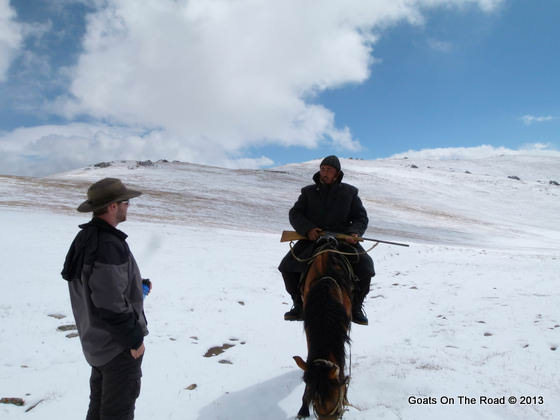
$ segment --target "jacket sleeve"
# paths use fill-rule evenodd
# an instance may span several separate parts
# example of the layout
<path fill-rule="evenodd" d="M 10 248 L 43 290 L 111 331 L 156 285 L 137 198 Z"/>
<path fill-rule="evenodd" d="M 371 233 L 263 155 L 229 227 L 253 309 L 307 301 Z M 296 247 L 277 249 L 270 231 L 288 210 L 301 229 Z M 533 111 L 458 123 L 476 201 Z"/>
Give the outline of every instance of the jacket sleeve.
<path fill-rule="evenodd" d="M 109 241 L 101 244 L 98 249 L 98 255 L 89 278 L 89 285 L 92 303 L 97 310 L 100 318 L 106 323 L 108 329 L 112 334 L 115 340 L 128 349 L 137 349 L 143 343 L 143 330 L 137 321 L 137 317 L 132 307 L 124 296 L 129 283 L 129 258 L 127 249 L 121 244 Z"/>
<path fill-rule="evenodd" d="M 363 205 L 361 200 L 358 195 L 358 191 L 356 188 L 356 191 L 352 198 L 350 213 L 350 219 L 351 225 L 349 229 L 351 233 L 355 233 L 361 236 L 365 233 L 369 221 L 366 210 Z"/>
<path fill-rule="evenodd" d="M 316 227 L 316 225 L 306 217 L 307 201 L 304 189 L 302 189 L 299 198 L 289 212 L 289 220 L 294 229 L 301 235 L 306 236 L 307 232 L 312 229 Z"/>

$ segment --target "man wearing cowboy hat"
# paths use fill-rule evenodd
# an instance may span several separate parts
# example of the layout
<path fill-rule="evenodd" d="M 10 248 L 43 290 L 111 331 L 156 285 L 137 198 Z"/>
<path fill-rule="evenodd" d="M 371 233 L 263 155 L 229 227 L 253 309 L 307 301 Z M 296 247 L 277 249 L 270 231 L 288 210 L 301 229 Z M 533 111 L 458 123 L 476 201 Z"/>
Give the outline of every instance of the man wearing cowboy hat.
<path fill-rule="evenodd" d="M 366 230 L 368 223 L 367 213 L 358 195 L 358 189 L 348 184 L 341 182 L 344 174 L 341 169 L 340 161 L 336 156 L 332 155 L 323 159 L 320 164 L 320 169 L 313 177 L 314 184 L 302 188 L 299 198 L 289 212 L 290 223 L 299 234 L 306 236 L 308 240 L 302 240 L 297 242 L 293 249 L 294 253 L 301 258 L 306 258 L 311 255 L 314 243 L 324 231 L 347 234 L 355 237 L 362 236 Z M 341 247 L 353 247 L 347 250 L 360 253 L 359 259 L 349 259 L 358 280 L 355 284 L 352 308 L 352 321 L 361 325 L 367 325 L 368 321 L 362 306 L 365 297 L 369 291 L 371 279 L 375 274 L 373 261 L 357 241 L 352 238 L 348 238 L 345 243 L 341 243 Z M 297 261 L 289 251 L 281 262 L 278 268 L 282 274 L 287 292 L 291 295 L 294 307 L 283 316 L 287 320 L 300 320 L 302 316 L 302 302 L 299 287 L 300 276 L 306 269 L 306 263 Z"/>
<path fill-rule="evenodd" d="M 68 283 L 71 303 L 84 355 L 87 361 L 92 367 L 90 382 L 90 402 L 86 420 L 116 419 L 129 420 L 134 418 L 135 402 L 140 392 L 141 364 L 145 348 L 143 341 L 148 332 L 143 307 L 143 281 L 134 258 L 126 242 L 127 235 L 115 227 L 126 220 L 129 200 L 139 196 L 141 192 L 129 189 L 117 178 L 105 178 L 91 185 L 88 190 L 87 199 L 78 208 L 78 212 L 94 212 L 91 222 L 80 225 L 81 230 L 74 239 L 65 260 L 62 276 Z"/>

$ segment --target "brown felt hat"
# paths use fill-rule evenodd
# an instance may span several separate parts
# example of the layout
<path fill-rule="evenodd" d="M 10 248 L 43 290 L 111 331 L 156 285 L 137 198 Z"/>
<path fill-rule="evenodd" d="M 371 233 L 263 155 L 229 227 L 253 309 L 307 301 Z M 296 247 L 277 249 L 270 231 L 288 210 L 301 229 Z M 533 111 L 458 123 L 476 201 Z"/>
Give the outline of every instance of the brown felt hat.
<path fill-rule="evenodd" d="M 81 204 L 77 209 L 80 212 L 90 212 L 98 210 L 114 202 L 129 200 L 129 199 L 140 196 L 142 193 L 138 191 L 129 189 L 118 179 L 114 178 L 105 178 L 93 184 L 88 188 L 87 195 L 88 199 Z"/>

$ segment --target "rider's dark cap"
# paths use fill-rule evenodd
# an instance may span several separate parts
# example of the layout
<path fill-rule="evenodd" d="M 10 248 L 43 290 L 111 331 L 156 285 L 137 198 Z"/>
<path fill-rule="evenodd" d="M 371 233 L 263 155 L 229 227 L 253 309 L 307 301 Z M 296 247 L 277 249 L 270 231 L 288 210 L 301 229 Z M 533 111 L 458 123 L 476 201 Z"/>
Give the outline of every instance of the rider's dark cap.
<path fill-rule="evenodd" d="M 330 155 L 330 156 L 325 157 L 322 161 L 320 165 L 321 166 L 325 165 L 330 166 L 334 168 L 338 171 L 342 170 L 341 169 L 340 161 L 339 161 L 338 157 L 334 155 Z"/>

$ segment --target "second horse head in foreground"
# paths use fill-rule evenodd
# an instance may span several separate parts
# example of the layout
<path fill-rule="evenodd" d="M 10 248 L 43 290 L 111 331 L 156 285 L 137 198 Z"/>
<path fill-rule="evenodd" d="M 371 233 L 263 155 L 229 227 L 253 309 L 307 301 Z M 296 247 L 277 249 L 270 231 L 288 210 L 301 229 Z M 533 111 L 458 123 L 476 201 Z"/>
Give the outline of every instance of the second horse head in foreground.
<path fill-rule="evenodd" d="M 352 278 L 350 265 L 344 256 L 339 254 L 336 249 L 336 238 L 321 239 L 304 281 L 302 289 L 304 326 L 307 340 L 308 353 L 306 362 L 299 356 L 294 357 L 297 364 L 304 372 L 303 378 L 306 385 L 298 418 L 309 417 L 309 405 L 312 404 L 316 415 L 321 420 L 341 418 L 347 403 L 346 393 L 350 378 L 345 374 L 346 360 L 346 345 L 350 340 L 349 334 L 351 322 L 352 306 Z"/>

